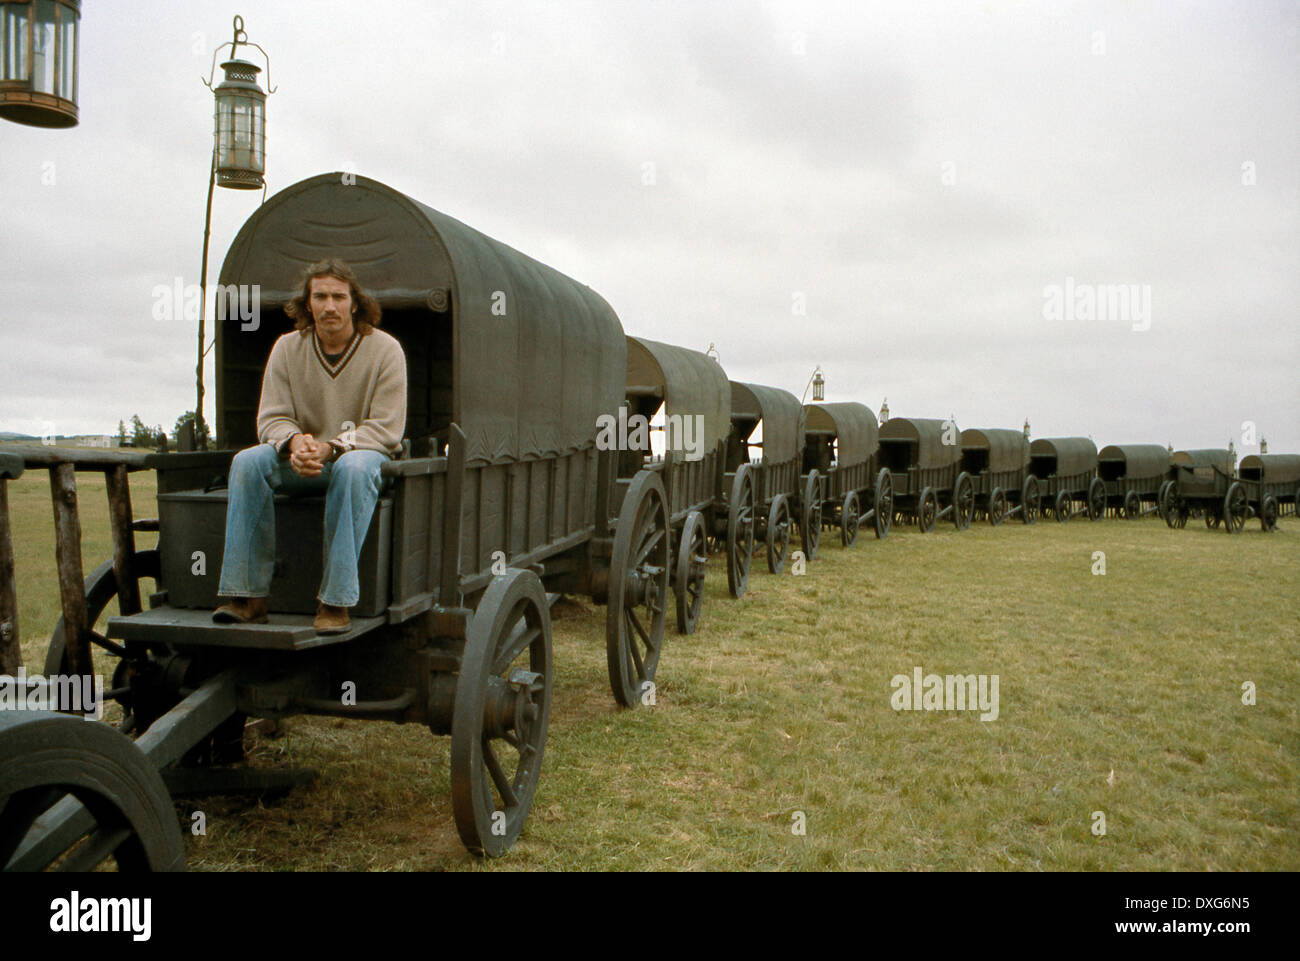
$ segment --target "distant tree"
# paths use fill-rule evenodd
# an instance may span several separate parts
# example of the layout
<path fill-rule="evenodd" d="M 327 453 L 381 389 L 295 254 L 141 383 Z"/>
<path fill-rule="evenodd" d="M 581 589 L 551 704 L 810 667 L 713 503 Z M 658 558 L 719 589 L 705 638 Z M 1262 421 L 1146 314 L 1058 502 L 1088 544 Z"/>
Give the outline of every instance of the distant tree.
<path fill-rule="evenodd" d="M 117 435 L 118 447 L 124 447 L 128 446 L 129 439 L 124 421 L 120 420 Z"/>
<path fill-rule="evenodd" d="M 144 424 L 138 414 L 133 414 L 131 422 L 131 429 L 130 446 L 140 448 L 153 448 L 157 446 L 159 437 L 162 433 L 161 426 L 150 427 Z"/>

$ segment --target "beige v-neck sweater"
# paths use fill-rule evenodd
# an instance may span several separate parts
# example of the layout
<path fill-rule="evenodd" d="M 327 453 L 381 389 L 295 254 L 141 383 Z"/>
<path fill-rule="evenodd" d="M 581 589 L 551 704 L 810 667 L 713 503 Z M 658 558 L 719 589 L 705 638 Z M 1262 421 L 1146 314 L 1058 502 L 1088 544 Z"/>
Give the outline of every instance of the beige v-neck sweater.
<path fill-rule="evenodd" d="M 395 456 L 400 453 L 405 426 L 407 401 L 406 361 L 400 342 L 384 331 L 373 328 L 364 336 L 357 332 L 334 364 L 329 362 L 313 331 L 284 333 L 274 344 L 265 370 L 257 422 L 259 441 L 280 447 L 298 432 L 330 443 L 341 453 L 354 449 L 376 450 Z"/>

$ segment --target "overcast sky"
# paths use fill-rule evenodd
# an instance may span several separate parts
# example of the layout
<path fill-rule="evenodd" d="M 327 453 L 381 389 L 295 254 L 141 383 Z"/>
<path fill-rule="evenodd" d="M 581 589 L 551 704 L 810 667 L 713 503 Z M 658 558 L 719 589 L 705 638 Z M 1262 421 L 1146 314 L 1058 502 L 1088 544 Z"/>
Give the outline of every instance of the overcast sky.
<path fill-rule="evenodd" d="M 628 332 L 702 350 L 714 341 L 729 376 L 803 392 L 815 364 L 824 368 L 828 400 L 887 401 L 894 416 L 954 416 L 961 427 L 1019 427 L 1028 416 L 1035 436 L 1090 434 L 1099 444 L 1141 442 L 1254 450 L 1241 424 L 1254 422 L 1275 452 L 1300 451 L 1300 209 L 1300 9 L 1295 2 L 952 3 L 574 2 L 190 2 L 85 0 L 82 24 L 80 126 L 46 131 L 0 121 L 0 431 L 108 432 L 133 413 L 168 430 L 194 400 L 195 324 L 152 319 L 155 285 L 198 282 L 213 98 L 201 82 L 237 11 L 271 58 L 267 176 L 271 194 L 313 174 L 348 168 L 382 181 L 591 285 L 611 303 Z M 1051 287 L 1149 289 L 1150 315 L 1079 318 L 1072 299 L 1053 317 Z M 261 194 L 218 189 L 214 205 L 211 276 Z M 209 354 L 207 416 L 212 420 L 214 383 Z"/>

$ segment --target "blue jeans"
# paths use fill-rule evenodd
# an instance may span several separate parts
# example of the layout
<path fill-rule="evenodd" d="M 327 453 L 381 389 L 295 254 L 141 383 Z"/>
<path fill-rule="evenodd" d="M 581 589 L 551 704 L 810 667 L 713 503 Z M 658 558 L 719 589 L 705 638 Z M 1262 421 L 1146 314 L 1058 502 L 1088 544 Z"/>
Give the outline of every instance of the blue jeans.
<path fill-rule="evenodd" d="M 274 572 L 275 547 L 274 492 L 297 493 L 325 493 L 324 532 L 324 571 L 318 599 L 328 605 L 347 608 L 358 604 L 360 597 L 357 567 L 361 550 L 382 485 L 380 469 L 389 456 L 374 450 L 352 450 L 324 466 L 320 475 L 309 479 L 298 475 L 272 445 L 264 444 L 240 451 L 234 458 L 229 472 L 225 546 L 218 594 L 227 597 L 267 597 Z"/>

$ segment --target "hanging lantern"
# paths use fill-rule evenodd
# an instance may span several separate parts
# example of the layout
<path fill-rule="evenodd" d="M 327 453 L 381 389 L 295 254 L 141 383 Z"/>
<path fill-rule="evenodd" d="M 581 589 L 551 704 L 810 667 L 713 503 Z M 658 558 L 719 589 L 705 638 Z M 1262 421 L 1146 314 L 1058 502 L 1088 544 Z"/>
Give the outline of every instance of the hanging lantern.
<path fill-rule="evenodd" d="M 265 170 L 265 111 L 266 95 L 256 81 L 261 68 L 250 62 L 240 59 L 232 59 L 221 64 L 226 78 L 214 88 L 215 102 L 214 122 L 215 160 L 218 186 L 236 189 L 261 189 Z"/>
<path fill-rule="evenodd" d="M 230 58 L 221 64 L 225 76 L 214 88 L 212 80 L 213 69 L 204 83 L 215 92 L 213 164 L 216 185 L 234 189 L 261 189 L 264 185 L 265 161 L 265 110 L 267 95 L 276 91 L 269 83 L 270 73 L 269 58 L 259 45 L 248 40 L 242 16 L 233 17 L 233 41 L 220 47 L 213 55 L 214 69 L 218 52 L 226 46 L 230 47 Z M 263 92 L 258 82 L 259 66 L 238 56 L 240 45 L 258 50 L 266 60 L 269 91 Z"/>
<path fill-rule="evenodd" d="M 207 273 L 214 186 L 245 190 L 264 188 L 265 158 L 265 105 L 268 94 L 277 90 L 270 82 L 270 58 L 259 45 L 248 40 L 242 16 L 233 17 L 233 35 L 230 43 L 221 45 L 214 51 L 208 79 L 200 78 L 214 93 L 214 145 L 210 164 L 200 277 L 201 293 L 198 328 L 195 421 L 202 432 L 204 399 L 203 368 L 205 354 Z M 262 68 L 238 57 L 239 45 L 254 48 L 262 54 L 267 66 L 268 91 L 264 92 L 256 80 Z M 217 57 L 226 46 L 230 47 L 229 59 L 221 63 L 225 78 L 213 88 Z M 206 449 L 206 441 L 200 438 L 201 445 Z"/>
<path fill-rule="evenodd" d="M 0 118 L 26 125 L 49 128 L 69 128 L 79 123 L 77 106 L 80 0 L 31 0 L 27 2 L 0 2 Z"/>
<path fill-rule="evenodd" d="M 889 406 L 888 408 L 887 398 L 885 398 L 881 405 L 879 417 L 881 426 L 890 419 Z"/>
<path fill-rule="evenodd" d="M 1030 436 L 1030 424 L 1028 419 L 1026 417 L 1023 427 L 1023 435 L 1027 440 Z"/>
<path fill-rule="evenodd" d="M 820 402 L 825 400 L 825 382 L 820 366 L 815 371 L 813 377 L 813 398 L 815 402 Z"/>

